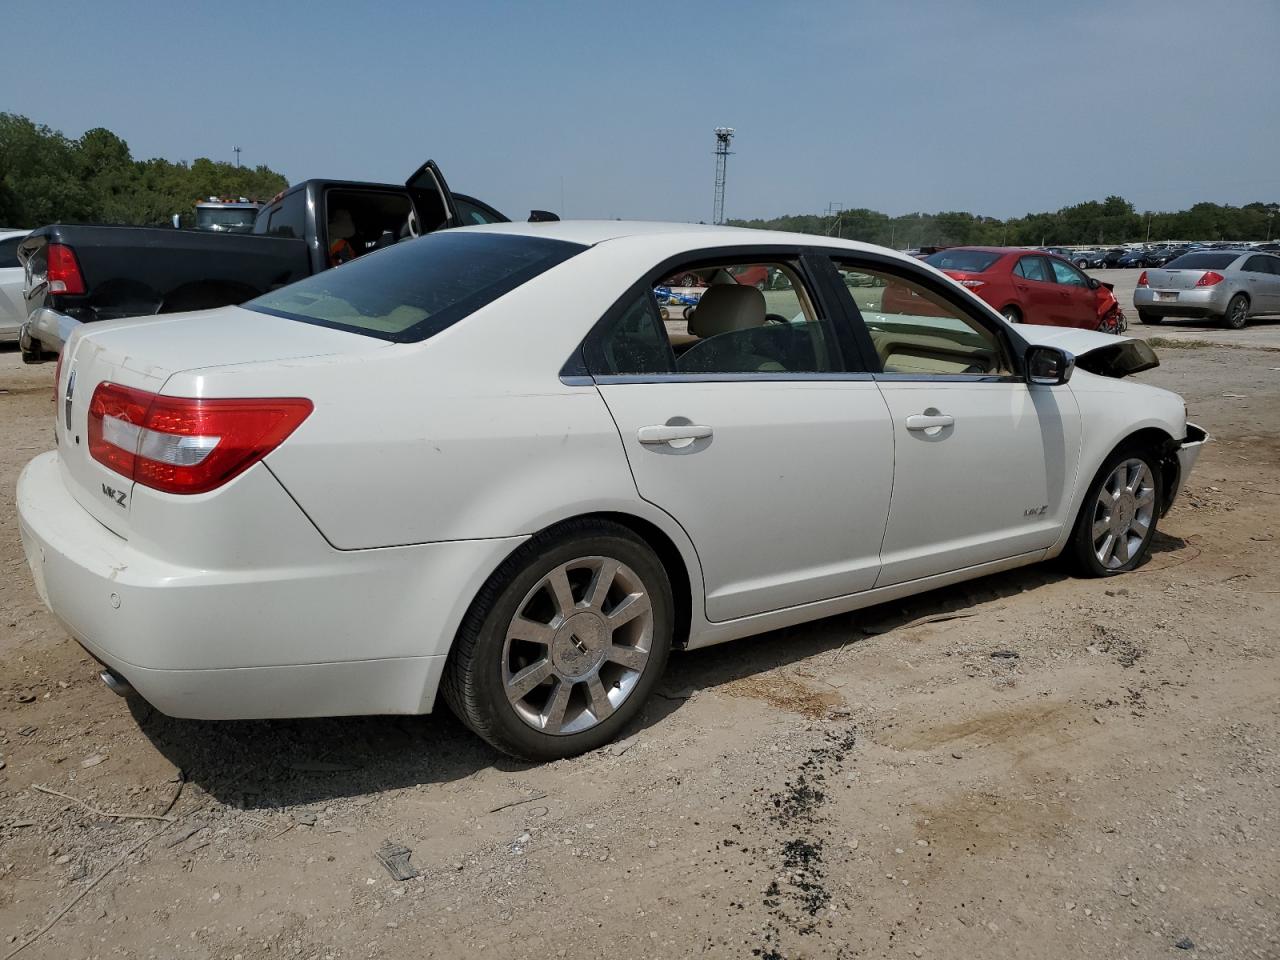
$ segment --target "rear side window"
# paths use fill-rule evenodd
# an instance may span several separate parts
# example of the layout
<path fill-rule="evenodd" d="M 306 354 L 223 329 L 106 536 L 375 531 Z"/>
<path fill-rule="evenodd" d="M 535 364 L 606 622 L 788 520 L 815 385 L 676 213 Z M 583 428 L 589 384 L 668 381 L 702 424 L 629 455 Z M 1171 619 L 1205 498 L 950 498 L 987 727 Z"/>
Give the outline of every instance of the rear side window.
<path fill-rule="evenodd" d="M 1016 274 L 1027 279 L 1045 282 L 1052 282 L 1045 259 L 1037 256 L 1029 256 L 1021 258 L 1015 268 Z"/>
<path fill-rule="evenodd" d="M 1189 253 L 1177 257 L 1165 265 L 1168 269 L 1224 269 L 1228 267 L 1239 257 L 1239 253 Z"/>
<path fill-rule="evenodd" d="M 941 270 L 949 270 L 961 272 L 982 273 L 989 269 L 1003 255 L 999 253 L 958 249 L 941 250 L 925 258 L 925 262 Z"/>
<path fill-rule="evenodd" d="M 17 250 L 18 246 L 25 237 L 15 237 L 5 240 L 0 240 L 0 269 L 7 268 L 15 268 L 20 266 L 17 256 Z"/>
<path fill-rule="evenodd" d="M 260 312 L 398 342 L 413 342 L 425 340 L 585 249 L 583 245 L 536 237 L 451 231 L 442 231 L 394 246 L 328 270 L 248 302 L 243 306 Z"/>
<path fill-rule="evenodd" d="M 305 190 L 299 189 L 287 195 L 278 202 L 260 212 L 254 224 L 254 233 L 281 237 L 301 239 L 305 237 Z"/>
<path fill-rule="evenodd" d="M 1265 273 L 1276 273 L 1275 266 L 1279 261 L 1272 257 L 1264 255 L 1256 255 L 1247 260 L 1243 268 L 1246 272 Z"/>

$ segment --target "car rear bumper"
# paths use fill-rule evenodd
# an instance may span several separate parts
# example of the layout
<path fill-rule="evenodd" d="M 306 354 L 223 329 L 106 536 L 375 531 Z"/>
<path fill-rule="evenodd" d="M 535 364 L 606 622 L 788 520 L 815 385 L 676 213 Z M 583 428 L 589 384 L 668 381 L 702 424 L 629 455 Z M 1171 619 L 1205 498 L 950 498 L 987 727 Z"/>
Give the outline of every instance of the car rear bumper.
<path fill-rule="evenodd" d="M 310 560 L 281 568 L 194 569 L 156 558 L 105 528 L 78 504 L 62 480 L 55 451 L 33 459 L 18 479 L 17 502 L 20 534 L 39 596 L 79 643 L 161 711 L 174 716 L 203 719 L 233 719 L 430 712 L 446 656 L 464 612 L 484 580 L 525 537 L 450 542 L 374 550 L 340 551 L 322 545 Z"/>
<path fill-rule="evenodd" d="M 56 357 L 74 329 L 81 325 L 79 320 L 44 306 L 33 311 L 20 328 L 18 339 L 24 362 L 33 364 L 47 362 Z"/>
<path fill-rule="evenodd" d="M 1172 290 L 1159 290 L 1151 288 L 1136 288 L 1134 295 L 1134 307 L 1144 311 L 1170 317 L 1221 317 L 1230 298 L 1228 290 L 1220 289 L 1223 285 L 1213 287 L 1194 289 Z M 1168 294 L 1175 294 L 1177 299 L 1167 299 Z"/>

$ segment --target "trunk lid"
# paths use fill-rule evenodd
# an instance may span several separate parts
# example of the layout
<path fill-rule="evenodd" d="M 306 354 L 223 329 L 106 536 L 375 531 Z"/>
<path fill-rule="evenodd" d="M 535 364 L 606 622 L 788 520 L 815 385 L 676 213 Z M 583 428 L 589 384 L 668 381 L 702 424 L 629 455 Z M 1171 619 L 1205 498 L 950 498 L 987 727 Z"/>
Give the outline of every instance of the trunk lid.
<path fill-rule="evenodd" d="M 1147 270 L 1148 286 L 1153 289 L 1164 290 L 1178 290 L 1193 289 L 1205 273 L 1206 269 L 1183 269 L 1153 268 Z"/>
<path fill-rule="evenodd" d="M 133 481 L 98 462 L 90 456 L 87 430 L 89 404 L 98 385 L 107 382 L 161 394 L 166 383 L 175 373 L 217 366 L 296 359 L 337 354 L 362 354 L 392 346 L 385 341 L 233 307 L 201 312 L 98 323 L 79 327 L 67 342 L 55 385 L 55 435 L 63 480 L 71 494 L 93 517 L 118 536 L 128 540 Z"/>

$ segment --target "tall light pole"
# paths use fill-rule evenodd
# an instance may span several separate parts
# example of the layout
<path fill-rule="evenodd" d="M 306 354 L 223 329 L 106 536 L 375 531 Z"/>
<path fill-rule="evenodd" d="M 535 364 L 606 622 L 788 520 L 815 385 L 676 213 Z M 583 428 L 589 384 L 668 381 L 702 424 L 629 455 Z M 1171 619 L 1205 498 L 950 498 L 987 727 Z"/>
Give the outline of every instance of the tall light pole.
<path fill-rule="evenodd" d="M 237 146 L 233 146 L 233 151 L 235 155 L 235 167 L 238 168 L 240 167 L 240 161 L 241 147 Z"/>
<path fill-rule="evenodd" d="M 717 127 L 714 131 L 716 139 L 716 164 L 715 187 L 713 206 L 713 223 L 720 224 L 724 221 L 724 200 L 727 162 L 727 156 L 731 153 L 729 147 L 735 132 L 733 127 Z"/>

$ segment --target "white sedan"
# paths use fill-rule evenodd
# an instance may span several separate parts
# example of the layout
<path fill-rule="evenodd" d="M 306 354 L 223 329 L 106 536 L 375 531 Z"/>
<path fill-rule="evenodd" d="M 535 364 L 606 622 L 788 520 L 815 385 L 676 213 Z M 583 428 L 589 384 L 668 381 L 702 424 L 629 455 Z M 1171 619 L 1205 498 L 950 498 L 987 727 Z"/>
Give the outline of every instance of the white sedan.
<path fill-rule="evenodd" d="M 826 238 L 703 226 L 606 221 L 509 224 L 442 231 L 398 245 L 233 308 L 87 325 L 69 339 L 56 380 L 56 449 L 30 462 L 17 487 L 22 538 L 39 593 L 116 689 L 131 687 L 165 713 L 190 718 L 251 718 L 432 711 L 439 693 L 477 734 L 511 754 L 543 760 L 603 745 L 641 709 L 674 647 L 700 647 L 847 611 L 1065 554 L 1087 575 L 1117 574 L 1137 567 L 1205 440 L 1176 394 L 1119 378 L 1157 362 L 1144 343 L 1085 331 L 1008 323 L 932 267 L 884 249 Z M 662 278 L 693 272 L 708 286 L 687 323 L 661 320 Z M 765 292 L 734 279 L 762 266 L 787 281 Z"/>
<path fill-rule="evenodd" d="M 0 227 L 0 343 L 17 341 L 21 323 L 26 319 L 25 302 L 23 293 L 24 271 L 17 257 L 17 247 L 30 231 L 23 230 L 11 230 Z"/>

